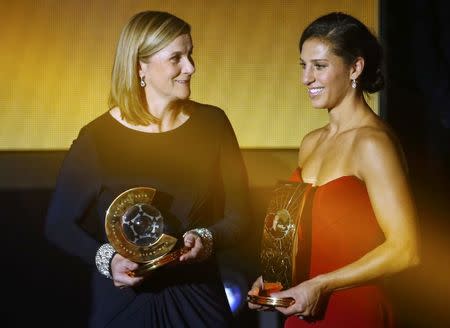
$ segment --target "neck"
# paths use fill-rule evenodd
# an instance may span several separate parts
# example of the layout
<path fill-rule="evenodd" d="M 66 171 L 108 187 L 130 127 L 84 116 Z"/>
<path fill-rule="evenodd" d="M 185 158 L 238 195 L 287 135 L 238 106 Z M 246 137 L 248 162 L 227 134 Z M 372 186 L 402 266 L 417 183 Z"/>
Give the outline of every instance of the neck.
<path fill-rule="evenodd" d="M 162 120 L 168 113 L 172 111 L 171 109 L 174 107 L 170 101 L 156 97 L 151 97 L 147 95 L 146 96 L 147 103 L 149 110 L 150 114 L 151 114 L 158 119 Z"/>
<path fill-rule="evenodd" d="M 171 130 L 176 128 L 185 122 L 189 116 L 186 117 L 186 115 L 183 110 L 183 106 L 181 101 L 171 101 L 167 99 L 161 97 L 157 95 L 151 95 L 146 92 L 146 98 L 148 106 L 149 111 L 153 116 L 159 120 L 159 122 L 152 125 L 152 129 L 156 130 L 156 132 L 162 132 Z"/>
<path fill-rule="evenodd" d="M 361 124 L 362 120 L 371 110 L 366 102 L 362 93 L 358 95 L 350 98 L 345 99 L 337 106 L 333 108 L 328 110 L 329 116 L 329 128 L 331 132 L 338 133 L 345 131 Z"/>
<path fill-rule="evenodd" d="M 188 120 L 190 116 L 190 110 L 185 108 L 182 104 L 173 103 L 168 105 L 165 109 L 161 111 L 162 114 L 159 118 L 159 123 L 150 124 L 145 126 L 139 125 L 135 125 L 131 124 L 124 120 L 121 116 L 120 109 L 117 107 L 111 109 L 110 114 L 119 122 L 123 125 L 131 129 L 144 132 L 155 133 L 164 132 L 172 130 L 180 126 Z"/>
<path fill-rule="evenodd" d="M 176 128 L 183 124 L 190 116 L 183 110 L 182 104 L 178 103 L 172 103 L 162 112 L 162 116 L 160 117 L 160 121 L 158 125 L 160 132 L 168 131 Z"/>

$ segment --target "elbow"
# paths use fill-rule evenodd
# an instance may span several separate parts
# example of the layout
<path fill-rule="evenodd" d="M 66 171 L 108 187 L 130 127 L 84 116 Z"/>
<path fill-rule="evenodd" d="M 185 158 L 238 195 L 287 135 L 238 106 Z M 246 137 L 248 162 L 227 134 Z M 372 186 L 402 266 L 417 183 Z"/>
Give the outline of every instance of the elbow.
<path fill-rule="evenodd" d="M 416 245 L 412 243 L 407 245 L 406 245 L 398 250 L 398 253 L 397 262 L 399 266 L 397 271 L 402 271 L 419 265 L 421 261 L 420 256 L 417 245 Z"/>
<path fill-rule="evenodd" d="M 63 235 L 60 230 L 60 229 L 56 223 L 51 223 L 47 222 L 44 228 L 44 236 L 47 241 L 53 245 L 58 245 L 62 242 L 61 241 Z"/>
<path fill-rule="evenodd" d="M 45 238 L 48 242 L 55 243 L 56 239 L 57 239 L 56 236 L 57 235 L 53 226 L 54 225 L 46 224 L 44 228 L 44 236 Z"/>
<path fill-rule="evenodd" d="M 419 246 L 418 238 L 416 236 L 415 238 L 411 238 L 407 244 L 406 243 L 407 263 L 407 268 L 414 267 L 420 265 L 421 261 L 420 251 Z"/>
<path fill-rule="evenodd" d="M 420 265 L 421 261 L 420 255 L 417 247 L 414 247 L 414 249 L 409 251 L 408 258 L 407 267 L 414 267 Z"/>

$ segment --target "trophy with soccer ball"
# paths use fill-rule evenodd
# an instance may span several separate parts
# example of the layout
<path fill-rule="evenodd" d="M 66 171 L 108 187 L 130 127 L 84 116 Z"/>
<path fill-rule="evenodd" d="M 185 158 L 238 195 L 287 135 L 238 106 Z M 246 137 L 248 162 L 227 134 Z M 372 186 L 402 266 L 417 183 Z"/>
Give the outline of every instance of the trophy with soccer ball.
<path fill-rule="evenodd" d="M 105 226 L 107 237 L 110 243 L 118 253 L 134 262 L 140 263 L 139 268 L 129 273 L 133 276 L 142 276 L 161 266 L 177 260 L 185 251 L 183 248 L 174 248 L 177 243 L 177 238 L 164 233 L 164 219 L 161 213 L 156 207 L 152 205 L 152 201 L 156 193 L 156 189 L 147 187 L 136 187 L 128 190 L 120 194 L 111 204 L 106 213 Z"/>

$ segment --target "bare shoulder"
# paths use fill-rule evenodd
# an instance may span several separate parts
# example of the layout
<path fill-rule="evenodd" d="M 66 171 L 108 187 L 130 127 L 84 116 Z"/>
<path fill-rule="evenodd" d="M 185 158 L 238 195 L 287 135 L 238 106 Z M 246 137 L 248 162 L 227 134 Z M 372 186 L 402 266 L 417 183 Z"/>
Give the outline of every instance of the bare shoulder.
<path fill-rule="evenodd" d="M 358 169 L 358 175 L 364 176 L 371 172 L 379 172 L 389 170 L 394 167 L 401 170 L 406 171 L 407 169 L 406 163 L 402 148 L 397 138 L 391 129 L 386 125 L 381 123 L 371 125 L 359 128 L 355 135 L 353 146 L 353 148 Z"/>
<path fill-rule="evenodd" d="M 382 123 L 375 124 L 366 126 L 360 128 L 356 131 L 354 140 L 355 150 L 364 153 L 366 156 L 368 153 L 381 151 L 381 152 L 390 150 L 394 151 L 400 149 L 400 144 L 397 138 L 391 129 L 386 125 Z"/>

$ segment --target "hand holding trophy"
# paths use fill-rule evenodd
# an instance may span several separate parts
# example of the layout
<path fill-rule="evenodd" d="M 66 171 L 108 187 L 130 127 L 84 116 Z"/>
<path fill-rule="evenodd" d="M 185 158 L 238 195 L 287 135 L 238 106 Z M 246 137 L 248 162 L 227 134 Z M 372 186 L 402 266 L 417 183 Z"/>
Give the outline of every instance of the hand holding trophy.
<path fill-rule="evenodd" d="M 151 204 L 156 193 L 156 189 L 147 187 L 136 187 L 128 190 L 120 194 L 111 204 L 106 212 L 105 227 L 108 240 L 112 247 L 121 255 L 136 263 L 140 263 L 138 269 L 130 272 L 129 276 L 144 276 L 154 269 L 177 260 L 186 250 L 182 248 L 173 249 L 177 242 L 177 238 L 164 233 L 164 219 L 160 211 Z"/>
<path fill-rule="evenodd" d="M 309 242 L 308 238 L 309 234 L 302 233 L 310 228 L 311 196 L 315 190 L 310 184 L 293 182 L 282 182 L 275 188 L 266 213 L 263 230 L 260 255 L 262 272 L 262 288 L 258 295 L 248 295 L 247 299 L 251 303 L 267 306 L 287 307 L 296 302 L 291 298 L 280 298 L 272 297 L 271 293 L 290 288 L 305 279 L 309 269 Z"/>

